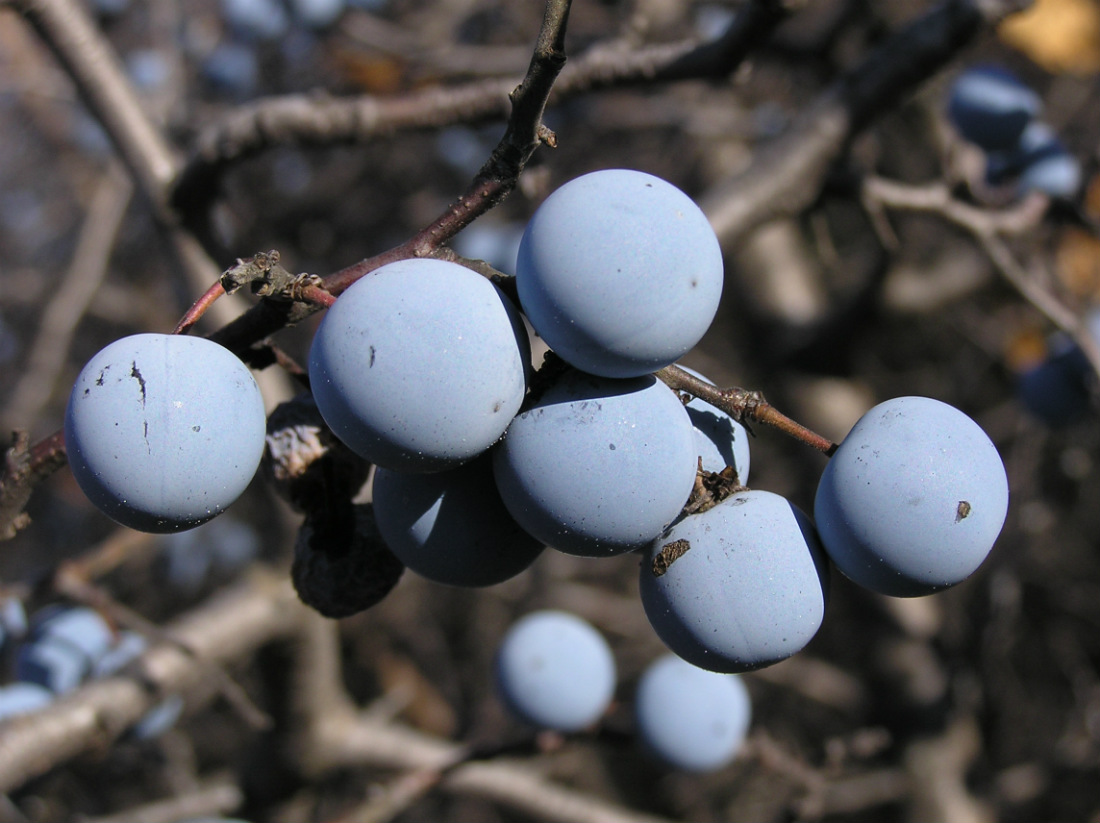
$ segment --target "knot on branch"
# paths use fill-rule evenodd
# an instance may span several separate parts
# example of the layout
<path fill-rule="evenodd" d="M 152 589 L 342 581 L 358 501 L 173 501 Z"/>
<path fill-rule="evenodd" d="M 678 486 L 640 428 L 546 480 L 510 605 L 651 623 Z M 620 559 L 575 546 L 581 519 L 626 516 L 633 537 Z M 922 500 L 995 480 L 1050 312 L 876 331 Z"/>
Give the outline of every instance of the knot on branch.
<path fill-rule="evenodd" d="M 758 390 L 748 390 L 740 388 L 732 388 L 719 391 L 721 395 L 729 400 L 728 410 L 737 421 L 743 423 L 760 419 L 758 415 L 761 409 L 768 405 L 762 392 Z"/>
<path fill-rule="evenodd" d="M 298 302 L 328 306 L 336 299 L 324 289 L 323 280 L 319 276 L 307 273 L 293 274 L 280 265 L 280 253 L 275 249 L 244 259 L 238 259 L 236 264 L 222 273 L 219 281 L 226 294 L 232 294 L 247 285 L 252 294 L 288 302 Z"/>

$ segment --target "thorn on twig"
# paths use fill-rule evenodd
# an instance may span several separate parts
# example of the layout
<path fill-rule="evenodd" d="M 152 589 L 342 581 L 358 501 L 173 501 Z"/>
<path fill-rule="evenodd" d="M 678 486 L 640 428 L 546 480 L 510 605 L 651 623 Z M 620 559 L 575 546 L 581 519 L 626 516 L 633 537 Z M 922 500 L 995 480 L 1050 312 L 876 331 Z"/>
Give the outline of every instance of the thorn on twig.
<path fill-rule="evenodd" d="M 537 128 L 536 132 L 538 138 L 541 143 L 546 145 L 551 148 L 557 148 L 557 138 L 555 132 L 548 128 L 544 124 L 540 123 Z"/>

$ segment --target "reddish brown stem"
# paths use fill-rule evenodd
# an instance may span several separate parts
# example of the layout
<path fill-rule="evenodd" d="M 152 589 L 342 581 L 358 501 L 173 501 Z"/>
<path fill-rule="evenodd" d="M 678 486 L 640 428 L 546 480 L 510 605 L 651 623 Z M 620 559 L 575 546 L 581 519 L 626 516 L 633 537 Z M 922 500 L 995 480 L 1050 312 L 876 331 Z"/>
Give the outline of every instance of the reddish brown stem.
<path fill-rule="evenodd" d="M 541 144 L 554 145 L 554 135 L 542 124 L 542 117 L 554 83 L 566 61 L 564 41 L 571 0 L 548 0 L 537 43 L 526 75 L 510 96 L 512 111 L 505 133 L 466 191 L 430 224 L 401 246 L 348 267 L 325 278 L 324 286 L 330 293 L 339 294 L 359 278 L 383 264 L 395 260 L 434 255 L 440 247 L 477 218 L 497 205 L 511 193 L 528 161 Z"/>
<path fill-rule="evenodd" d="M 217 299 L 226 294 L 225 290 L 220 281 L 209 288 L 190 308 L 184 315 L 173 330 L 173 334 L 185 334 L 190 330 Z"/>
<path fill-rule="evenodd" d="M 673 365 L 657 371 L 656 377 L 673 389 L 697 397 L 727 413 L 740 422 L 756 422 L 773 427 L 830 457 L 838 448 L 837 444 L 800 424 L 780 412 L 768 403 L 761 392 L 739 388 L 722 389 L 694 376 L 677 366 Z"/>
<path fill-rule="evenodd" d="M 321 286 L 314 285 L 303 288 L 298 295 L 302 301 L 328 309 L 336 302 L 337 296 Z"/>
<path fill-rule="evenodd" d="M 764 400 L 761 395 L 760 402 L 752 407 L 751 419 L 777 429 L 823 453 L 827 456 L 831 456 L 837 449 L 839 445 L 798 423 L 780 412 Z"/>

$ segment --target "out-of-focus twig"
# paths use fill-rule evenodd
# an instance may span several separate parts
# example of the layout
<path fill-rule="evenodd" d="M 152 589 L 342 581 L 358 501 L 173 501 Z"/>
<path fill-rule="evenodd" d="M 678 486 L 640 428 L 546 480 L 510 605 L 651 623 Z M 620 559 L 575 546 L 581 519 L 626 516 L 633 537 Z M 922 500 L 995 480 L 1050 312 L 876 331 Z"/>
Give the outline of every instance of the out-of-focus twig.
<path fill-rule="evenodd" d="M 136 673 L 93 681 L 36 713 L 6 720 L 0 727 L 0 792 L 9 792 L 83 752 L 106 745 L 141 718 L 167 694 L 179 694 L 196 701 L 207 700 L 215 693 L 208 687 L 206 668 L 196 664 L 196 657 L 223 664 L 250 656 L 257 648 L 294 630 L 304 610 L 285 578 L 257 572 L 247 580 L 216 595 L 199 608 L 166 625 L 165 630 L 175 642 L 153 644 L 130 670 Z"/>
<path fill-rule="evenodd" d="M 20 12 L 29 20 L 66 70 L 110 137 L 144 193 L 164 217 L 167 204 L 166 196 L 177 169 L 176 160 L 169 145 L 146 114 L 116 54 L 97 28 L 84 6 L 71 0 L 6 0 L 6 4 Z"/>
<path fill-rule="evenodd" d="M 182 226 L 170 202 L 170 195 L 180 169 L 180 159 L 167 139 L 148 114 L 110 43 L 96 26 L 85 6 L 73 0 L 0 0 L 4 4 L 23 14 L 71 77 L 89 109 L 104 128 L 123 161 L 129 169 L 140 192 L 149 203 L 173 253 L 173 260 L 181 267 L 190 289 L 202 292 L 217 279 L 218 269 L 195 236 Z M 220 300 L 212 309 L 219 324 L 229 322 L 244 307 Z"/>
<path fill-rule="evenodd" d="M 28 432 L 18 429 L 12 434 L 10 447 L 3 453 L 3 461 L 0 467 L 0 541 L 9 540 L 29 524 L 30 519 L 24 510 L 36 485 L 66 463 L 63 432 L 58 432 L 30 446 Z"/>
<path fill-rule="evenodd" d="M 245 798 L 241 788 L 231 780 L 221 779 L 197 787 L 183 794 L 163 800 L 138 806 L 109 816 L 83 818 L 83 823 L 175 823 L 182 820 L 199 819 L 211 819 L 232 813 L 241 807 Z"/>
<path fill-rule="evenodd" d="M 497 76 L 521 72 L 530 56 L 530 49 L 526 46 L 494 45 L 490 46 L 472 45 L 459 42 L 440 43 L 437 38 L 426 38 L 422 34 L 369 13 L 347 14 L 340 24 L 341 30 L 358 44 L 376 53 L 385 54 L 422 68 L 451 75 Z"/>
<path fill-rule="evenodd" d="M 336 625 L 312 613 L 300 622 L 301 632 L 296 643 L 293 691 L 296 739 L 291 749 L 301 757 L 300 767 L 312 777 L 338 769 L 381 768 L 403 772 L 390 784 L 387 794 L 347 814 L 347 821 L 385 821 L 437 786 L 442 791 L 479 796 L 541 820 L 565 823 L 663 823 L 661 818 L 634 811 L 554 783 L 538 774 L 535 766 L 495 760 L 471 761 L 469 747 L 421 733 L 367 711 L 356 710 L 343 688 Z"/>
<path fill-rule="evenodd" d="M 979 33 L 1029 3 L 988 0 L 947 0 L 887 39 L 878 48 L 827 89 L 803 113 L 788 132 L 758 152 L 748 169 L 714 186 L 699 202 L 725 247 L 733 247 L 752 230 L 780 216 L 794 216 L 812 204 L 819 195 L 828 170 L 844 152 L 853 136 L 939 70 Z"/>
<path fill-rule="evenodd" d="M 275 145 L 360 143 L 382 135 L 504 118 L 515 112 L 510 97 L 517 83 L 514 78 L 481 80 L 445 87 L 437 86 L 391 98 L 362 95 L 343 99 L 317 94 L 299 94 L 267 98 L 234 108 L 199 132 L 193 154 L 181 173 L 174 200 L 184 213 L 201 212 L 218 191 L 218 179 L 230 163 Z M 724 76 L 735 70 L 753 46 L 758 46 L 785 15 L 783 3 L 773 0 L 754 0 L 742 7 L 728 29 L 712 42 L 701 43 L 696 39 L 639 47 L 619 39 L 597 45 L 562 68 L 548 99 L 551 103 L 603 88 L 686 79 Z"/>
<path fill-rule="evenodd" d="M 949 820 L 959 823 L 990 823 L 997 818 L 992 808 L 974 796 L 967 786 L 967 773 L 982 750 L 982 741 L 977 721 L 969 714 L 955 719 L 940 736 L 917 741 L 909 745 L 905 753 L 905 764 L 913 785 L 910 820 Z"/>
<path fill-rule="evenodd" d="M 1001 210 L 985 209 L 957 200 L 943 182 L 920 186 L 909 185 L 871 176 L 864 181 L 862 196 L 871 211 L 886 209 L 922 212 L 936 215 L 969 233 L 980 245 L 1001 275 L 1035 308 L 1056 327 L 1072 338 L 1084 354 L 1095 371 L 1100 375 L 1100 348 L 1078 315 L 1064 303 L 1018 261 L 1006 244 L 1004 238 L 1021 235 L 1038 227 L 1049 207 L 1049 198 L 1038 192 L 1033 192 L 1013 207 Z"/>
<path fill-rule="evenodd" d="M 254 704 L 242 687 L 229 676 L 227 672 L 216 663 L 197 654 L 189 647 L 164 629 L 113 598 L 106 590 L 83 578 L 80 573 L 80 566 L 73 566 L 63 563 L 53 575 L 53 585 L 56 591 L 74 601 L 93 608 L 109 617 L 115 623 L 137 632 L 150 641 L 177 645 L 180 650 L 193 656 L 195 667 L 202 671 L 209 684 L 220 692 L 243 719 L 255 729 L 262 730 L 270 726 L 270 718 Z"/>
<path fill-rule="evenodd" d="M 36 418 L 51 396 L 59 375 L 65 364 L 76 327 L 94 296 L 107 271 L 110 254 L 121 222 L 131 198 L 133 184 L 117 163 L 111 163 L 104 174 L 93 196 L 69 267 L 45 309 L 24 370 L 3 411 L 3 418 L 7 426 L 14 426 Z"/>

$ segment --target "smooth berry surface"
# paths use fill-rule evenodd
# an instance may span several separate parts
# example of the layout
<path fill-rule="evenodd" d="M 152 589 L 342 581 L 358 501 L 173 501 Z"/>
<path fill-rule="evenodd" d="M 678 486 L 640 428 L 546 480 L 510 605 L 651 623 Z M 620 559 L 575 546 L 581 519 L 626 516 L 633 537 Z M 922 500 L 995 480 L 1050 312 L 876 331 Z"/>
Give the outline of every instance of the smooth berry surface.
<path fill-rule="evenodd" d="M 707 511 L 685 517 L 647 549 L 639 576 L 641 599 L 648 620 L 669 649 L 695 666 L 716 672 L 743 672 L 770 665 L 797 653 L 812 639 L 822 624 L 827 598 L 828 566 L 810 520 L 784 498 L 768 491 L 752 490 L 734 494 Z M 660 555 L 667 559 L 664 570 L 653 566 Z"/>
<path fill-rule="evenodd" d="M 459 465 L 484 451 L 502 435 L 523 401 L 529 364 L 529 344 L 519 314 L 503 294 L 486 278 L 457 264 L 433 259 L 413 259 L 387 264 L 357 281 L 330 307 L 312 342 L 309 368 L 311 388 L 322 416 L 336 435 L 357 454 L 381 466 L 402 471 L 438 471 Z"/>
<path fill-rule="evenodd" d="M 955 81 L 950 91 L 947 108 L 948 117 L 962 137 L 988 151 L 1010 149 L 1016 145 L 1025 128 L 1041 111 L 1042 103 L 1038 94 L 1026 86 L 1011 72 L 996 66 L 978 66 L 963 72 Z"/>
<path fill-rule="evenodd" d="M 953 586 L 970 576 L 988 556 L 1006 518 L 1009 484 L 997 449 L 977 423 L 955 407 L 927 397 L 898 397 L 875 406 L 858 421 L 827 464 L 815 496 L 815 519 L 823 545 L 836 565 L 852 581 L 883 594 L 898 596 L 924 595 Z"/>
<path fill-rule="evenodd" d="M 578 731 L 595 723 L 609 706 L 615 689 L 616 669 L 610 648 L 600 633 L 580 617 L 564 611 L 545 610 L 528 614 L 513 624 L 503 639 L 496 658 L 496 682 L 499 693 L 506 704 L 520 719 L 536 727 L 566 732 Z"/>
<path fill-rule="evenodd" d="M 617 380 L 570 371 L 559 377 L 532 406 L 515 418 L 502 442 L 494 450 L 494 471 L 501 498 L 516 521 L 539 540 L 563 552 L 587 556 L 609 556 L 644 547 L 678 515 L 693 489 L 697 461 L 693 427 L 684 406 L 674 392 L 651 376 Z"/>
<path fill-rule="evenodd" d="M 723 261 L 718 241 L 704 214 L 686 194 L 660 178 L 635 170 L 611 169 L 583 175 L 558 188 L 536 211 L 521 241 L 517 265 L 517 285 L 521 304 L 534 329 L 559 356 L 581 370 L 608 377 L 631 377 L 651 373 L 677 360 L 698 343 L 715 317 L 723 285 Z"/>
<path fill-rule="evenodd" d="M 730 415 L 701 399 L 694 396 L 685 406 L 695 431 L 696 446 L 703 470 L 717 473 L 729 466 L 736 470 L 739 483 L 747 486 L 751 459 L 747 432 L 742 424 L 733 419 Z M 694 370 L 681 365 L 684 370 L 712 385 L 713 381 Z"/>
<path fill-rule="evenodd" d="M 728 764 L 742 748 L 751 723 L 752 703 L 746 686 L 739 675 L 710 672 L 692 665 L 672 653 L 659 658 L 648 666 L 638 683 L 635 694 L 634 713 L 638 733 L 645 748 L 660 760 L 674 768 L 695 772 L 715 771 Z"/>
<path fill-rule="evenodd" d="M 430 474 L 409 474 L 378 468 L 373 481 L 373 503 L 378 528 L 387 546 L 407 568 L 431 580 L 455 586 L 487 586 L 502 582 L 522 572 L 542 553 L 544 546 L 520 527 L 506 510 L 495 485 L 490 458 L 486 455 L 451 470 Z"/>
<path fill-rule="evenodd" d="M 71 393 L 65 420 L 66 451 L 75 478 L 92 503 L 119 523 L 146 532 L 170 532 L 192 528 L 216 516 L 236 500 L 254 476 L 263 452 L 266 420 L 262 395 L 247 366 L 227 349 L 207 339 L 180 335 L 140 334 L 117 340 L 96 354 L 81 371 Z"/>

